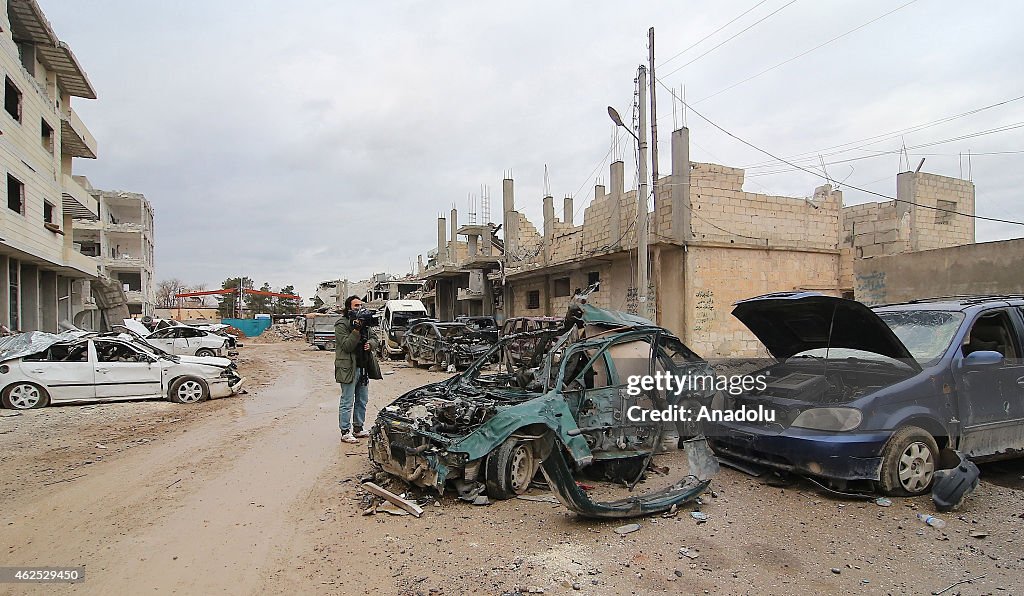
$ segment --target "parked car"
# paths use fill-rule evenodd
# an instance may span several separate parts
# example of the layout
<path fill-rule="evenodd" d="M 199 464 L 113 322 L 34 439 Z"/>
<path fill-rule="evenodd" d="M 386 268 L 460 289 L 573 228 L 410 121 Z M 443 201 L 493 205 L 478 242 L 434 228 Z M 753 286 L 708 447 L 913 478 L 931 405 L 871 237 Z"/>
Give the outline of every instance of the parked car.
<path fill-rule="evenodd" d="M 859 302 L 811 293 L 778 293 L 737 302 L 733 312 L 766 346 L 778 362 L 763 371 L 769 380 L 765 389 L 736 396 L 716 395 L 715 408 L 763 407 L 776 413 L 775 423 L 722 423 L 709 430 L 710 442 L 719 456 L 737 458 L 803 474 L 827 478 L 838 484 L 868 480 L 887 495 L 916 495 L 928 492 L 940 463 L 940 450 L 953 449 L 974 460 L 1020 457 L 1024 450 L 1024 315 L 1024 297 L 965 297 L 930 299 L 869 308 Z"/>
<path fill-rule="evenodd" d="M 632 486 L 640 479 L 655 452 L 674 428 L 659 422 L 631 422 L 624 413 L 630 408 L 659 409 L 693 396 L 630 396 L 625 389 L 629 376 L 667 370 L 680 375 L 709 370 L 703 361 L 666 330 L 642 318 L 582 305 L 564 328 L 531 332 L 555 336 L 534 368 L 517 370 L 508 358 L 499 357 L 499 366 L 488 364 L 522 334 L 505 337 L 477 359 L 464 373 L 408 392 L 380 411 L 370 435 L 370 458 L 383 469 L 411 483 L 443 491 L 448 484 L 472 492 L 485 489 L 492 498 L 505 499 L 525 492 L 540 467 L 559 500 L 580 515 L 599 517 L 626 517 L 661 511 L 695 498 L 708 486 L 713 458 L 697 456 L 703 441 L 687 443 L 687 454 L 703 464 L 689 469 L 691 476 L 662 491 L 611 502 L 595 502 L 576 484 L 574 473 L 587 469 Z"/>
<path fill-rule="evenodd" d="M 547 329 L 558 329 L 563 323 L 563 319 L 556 317 L 527 317 L 512 317 L 505 320 L 500 329 L 499 337 L 528 333 L 513 341 L 507 343 L 506 354 L 516 366 L 528 364 L 528 360 L 535 352 L 539 336 L 531 332 Z"/>
<path fill-rule="evenodd" d="M 418 321 L 428 319 L 427 309 L 420 300 L 387 300 L 379 314 L 380 323 L 379 348 L 381 359 L 401 357 L 405 352 L 404 336 L 409 328 Z"/>
<path fill-rule="evenodd" d="M 229 344 L 233 342 L 223 335 L 181 324 L 167 326 L 145 334 L 146 328 L 127 318 L 124 325 L 116 325 L 112 327 L 118 330 L 125 330 L 149 344 L 174 355 L 192 355 L 202 357 L 220 357 L 228 355 Z"/>
<path fill-rule="evenodd" d="M 40 332 L 32 332 L 6 338 L 0 345 L 0 397 L 5 408 L 24 409 L 43 407 L 50 404 L 89 401 L 115 401 L 131 399 L 167 399 L 180 403 L 195 403 L 206 399 L 233 395 L 241 390 L 244 381 L 231 361 L 223 358 L 172 355 L 142 343 L 127 335 L 70 332 L 58 335 Z"/>
<path fill-rule="evenodd" d="M 468 366 L 491 347 L 495 341 L 473 330 L 466 323 L 454 322 L 422 321 L 414 325 L 404 334 L 403 341 L 407 362 L 414 366 L 421 364 L 435 364 L 446 368 L 450 364 L 460 368 Z"/>
<path fill-rule="evenodd" d="M 333 351 L 335 347 L 335 324 L 341 317 L 341 315 L 318 315 L 306 321 L 306 336 L 307 342 L 319 349 Z"/>
<path fill-rule="evenodd" d="M 491 341 L 491 343 L 496 342 L 499 336 L 500 328 L 495 317 L 487 315 L 481 316 L 460 315 L 456 317 L 456 322 L 465 323 L 471 331 L 477 332 L 479 337 L 485 338 Z"/>

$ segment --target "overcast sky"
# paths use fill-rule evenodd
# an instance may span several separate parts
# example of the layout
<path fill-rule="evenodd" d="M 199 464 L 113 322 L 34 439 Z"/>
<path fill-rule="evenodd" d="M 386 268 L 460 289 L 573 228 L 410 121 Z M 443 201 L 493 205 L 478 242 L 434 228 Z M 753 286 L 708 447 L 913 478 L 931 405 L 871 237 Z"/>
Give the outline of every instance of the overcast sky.
<path fill-rule="evenodd" d="M 465 224 L 468 196 L 490 186 L 493 220 L 500 221 L 502 174 L 513 171 L 517 205 L 539 228 L 546 163 L 552 196 L 578 195 L 576 207 L 592 198 L 595 174 L 605 180 L 614 128 L 605 112 L 609 104 L 630 118 L 637 65 L 647 60 L 647 29 L 656 27 L 657 74 L 671 89 L 685 85 L 687 101 L 717 125 L 779 156 L 809 155 L 812 168 L 821 152 L 831 178 L 893 196 L 904 144 L 913 168 L 925 156 L 924 171 L 974 179 L 979 215 L 1024 221 L 1024 127 L 1024 98 L 900 135 L 889 134 L 1020 97 L 1024 2 L 941 0 L 778 0 L 627 2 L 483 2 L 429 2 L 247 1 L 39 0 L 57 35 L 70 45 L 96 88 L 98 100 L 74 99 L 73 105 L 99 142 L 99 160 L 75 159 L 75 172 L 87 175 L 96 188 L 144 192 L 156 211 L 156 276 L 217 287 L 224 278 L 244 275 L 276 287 L 291 283 L 308 299 L 320 280 L 408 272 L 416 256 L 436 246 L 436 216 L 456 205 Z M 762 163 L 768 158 L 725 135 L 690 113 L 691 159 L 742 167 Z M 748 170 L 746 191 L 808 197 L 823 180 L 779 163 Z M 667 90 L 658 89 L 662 173 L 668 171 L 672 102 Z M 1024 226 L 977 221 L 978 241 L 1024 237 Z M 893 13 L 722 93 L 717 93 L 897 9 Z M 883 199 L 845 188 L 846 204 Z M 636 167 L 629 146 L 622 143 L 629 185 Z"/>

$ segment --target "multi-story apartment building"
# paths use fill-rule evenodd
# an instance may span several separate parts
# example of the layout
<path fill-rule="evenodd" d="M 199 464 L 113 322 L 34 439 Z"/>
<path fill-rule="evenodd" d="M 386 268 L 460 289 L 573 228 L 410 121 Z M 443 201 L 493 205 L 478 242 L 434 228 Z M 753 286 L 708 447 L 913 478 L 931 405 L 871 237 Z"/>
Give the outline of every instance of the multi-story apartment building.
<path fill-rule="evenodd" d="M 74 220 L 74 244 L 83 254 L 94 257 L 99 263 L 100 273 L 119 283 L 124 290 L 129 313 L 138 316 L 153 315 L 155 307 L 154 274 L 154 214 L 150 203 L 142 194 L 129 192 L 96 190 L 89 187 L 87 181 L 81 180 L 98 203 L 99 219 L 85 218 Z"/>
<path fill-rule="evenodd" d="M 6 208 L 0 208 L 0 323 L 9 329 L 56 331 L 61 320 L 72 320 L 80 305 L 89 299 L 88 281 L 98 276 L 97 262 L 75 249 L 72 230 L 74 218 L 98 218 L 98 203 L 72 175 L 73 158 L 97 158 L 97 142 L 71 107 L 71 97 L 95 99 L 95 91 L 69 47 L 57 37 L 35 0 L 6 0 L 0 13 L 0 76 L 4 77 L 3 106 L 0 114 L 0 188 L 5 194 Z"/>

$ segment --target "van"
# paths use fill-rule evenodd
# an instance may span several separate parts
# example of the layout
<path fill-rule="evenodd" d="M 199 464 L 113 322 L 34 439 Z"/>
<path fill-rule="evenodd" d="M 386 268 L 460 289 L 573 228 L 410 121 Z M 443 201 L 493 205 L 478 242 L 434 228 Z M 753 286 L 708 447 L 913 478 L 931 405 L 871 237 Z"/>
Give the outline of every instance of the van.
<path fill-rule="evenodd" d="M 403 356 L 405 351 L 403 340 L 405 332 L 410 325 L 410 321 L 429 317 L 427 310 L 423 303 L 418 300 L 390 300 L 385 302 L 384 306 L 380 313 L 380 357 L 398 358 Z"/>

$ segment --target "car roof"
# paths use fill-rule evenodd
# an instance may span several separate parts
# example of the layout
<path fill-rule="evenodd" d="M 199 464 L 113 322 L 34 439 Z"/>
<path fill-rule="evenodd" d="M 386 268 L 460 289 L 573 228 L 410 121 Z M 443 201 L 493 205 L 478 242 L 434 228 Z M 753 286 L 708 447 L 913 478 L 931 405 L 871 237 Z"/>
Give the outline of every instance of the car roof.
<path fill-rule="evenodd" d="M 870 307 L 879 312 L 911 310 L 929 310 L 966 311 L 972 309 L 979 309 L 986 306 L 1024 306 L 1024 295 L 1005 294 L 1007 295 L 964 295 L 929 297 L 904 302 L 883 304 Z"/>

